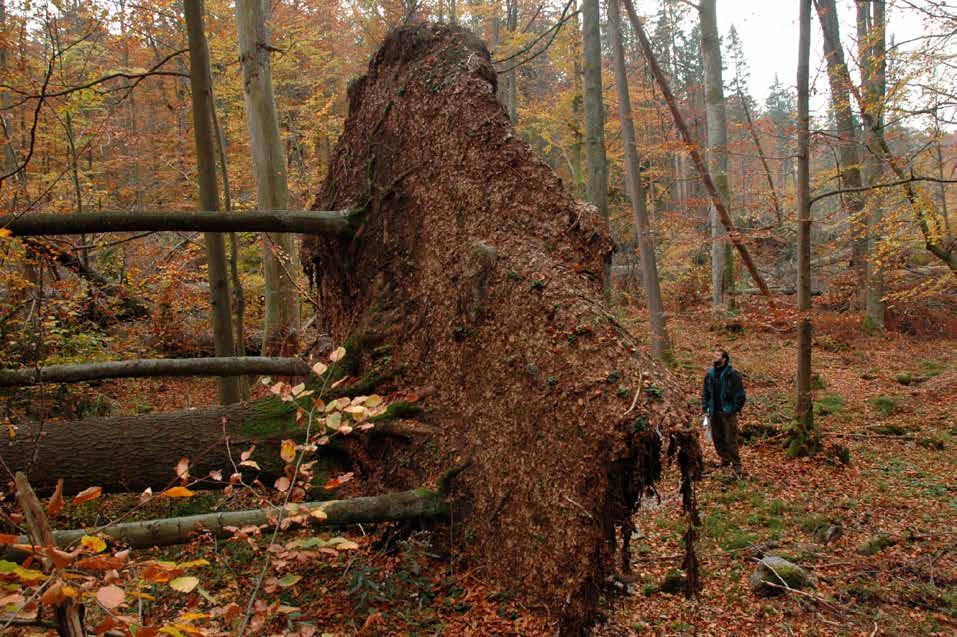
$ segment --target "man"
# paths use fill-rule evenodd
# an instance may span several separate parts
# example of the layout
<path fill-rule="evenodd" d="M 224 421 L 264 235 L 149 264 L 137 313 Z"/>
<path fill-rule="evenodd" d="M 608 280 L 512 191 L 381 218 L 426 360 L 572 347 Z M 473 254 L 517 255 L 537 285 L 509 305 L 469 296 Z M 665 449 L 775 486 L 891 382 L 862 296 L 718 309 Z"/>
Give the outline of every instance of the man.
<path fill-rule="evenodd" d="M 701 399 L 703 411 L 710 417 L 713 442 L 717 453 L 721 460 L 721 466 L 731 466 L 736 475 L 741 475 L 741 463 L 739 458 L 737 416 L 745 404 L 746 397 L 740 375 L 731 365 L 728 353 L 723 350 L 716 350 L 713 355 L 713 364 L 705 376 Z"/>

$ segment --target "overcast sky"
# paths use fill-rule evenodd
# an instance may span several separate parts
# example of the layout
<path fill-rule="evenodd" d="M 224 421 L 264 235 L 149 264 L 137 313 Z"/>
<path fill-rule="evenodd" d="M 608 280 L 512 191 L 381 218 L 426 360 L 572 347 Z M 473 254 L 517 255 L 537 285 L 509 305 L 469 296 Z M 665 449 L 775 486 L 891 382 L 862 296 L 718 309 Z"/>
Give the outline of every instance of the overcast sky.
<path fill-rule="evenodd" d="M 793 88 L 796 84 L 799 2 L 795 0 L 717 0 L 718 22 L 722 37 L 726 37 L 732 23 L 736 28 L 742 43 L 744 54 L 750 65 L 752 95 L 760 104 L 764 103 L 775 74 L 779 76 L 782 83 Z M 812 9 L 811 50 L 811 108 L 817 114 L 823 115 L 829 98 L 822 49 L 822 37 L 816 15 Z M 906 10 L 894 7 L 892 0 L 888 9 L 887 40 L 901 42 L 920 34 L 924 29 L 920 14 L 912 9 Z M 856 32 L 853 2 L 849 0 L 838 0 L 842 38 L 846 54 Z M 733 69 L 729 68 L 725 71 L 725 82 L 730 80 Z M 697 20 L 696 13 L 689 13 L 687 20 Z"/>

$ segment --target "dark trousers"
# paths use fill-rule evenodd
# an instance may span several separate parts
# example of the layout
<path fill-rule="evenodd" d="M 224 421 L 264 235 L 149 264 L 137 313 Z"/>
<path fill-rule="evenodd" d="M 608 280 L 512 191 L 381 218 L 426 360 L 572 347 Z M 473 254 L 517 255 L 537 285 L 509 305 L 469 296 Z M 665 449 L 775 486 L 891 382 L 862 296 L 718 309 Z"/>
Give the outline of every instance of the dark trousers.
<path fill-rule="evenodd" d="M 740 470 L 741 466 L 738 449 L 738 435 L 737 414 L 731 414 L 717 413 L 712 416 L 712 437 L 716 451 L 721 460 L 723 465 L 731 465 L 736 470 Z"/>

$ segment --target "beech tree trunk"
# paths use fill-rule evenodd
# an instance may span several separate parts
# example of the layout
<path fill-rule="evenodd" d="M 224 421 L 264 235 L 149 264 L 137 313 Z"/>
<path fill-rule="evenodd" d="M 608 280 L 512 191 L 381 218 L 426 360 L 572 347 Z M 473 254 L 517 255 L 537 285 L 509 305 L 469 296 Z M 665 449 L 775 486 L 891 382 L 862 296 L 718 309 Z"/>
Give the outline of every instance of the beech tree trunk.
<path fill-rule="evenodd" d="M 602 66 L 599 0 L 582 0 L 582 18 L 583 82 L 584 88 L 583 97 L 586 157 L 588 174 L 587 187 L 587 200 L 596 206 L 601 214 L 607 219 L 609 214 L 608 201 L 607 163 L 604 133 L 605 114 L 602 93 Z M 606 299 L 610 298 L 611 291 L 610 258 L 603 272 Z"/>
<path fill-rule="evenodd" d="M 72 365 L 55 365 L 37 368 L 0 370 L 0 387 L 35 385 L 41 383 L 71 383 L 136 377 L 219 376 L 226 377 L 252 375 L 304 376 L 310 373 L 309 365 L 297 358 L 239 357 L 168 359 L 143 359 Z"/>
<path fill-rule="evenodd" d="M 200 200 L 200 210 L 217 211 L 220 207 L 216 175 L 215 153 L 212 126 L 212 98 L 210 84 L 209 54 L 204 28 L 204 9 L 202 0 L 184 0 L 184 11 L 187 28 L 190 53 L 190 78 L 192 97 L 192 110 L 197 162 Z M 217 356 L 232 356 L 235 351 L 227 262 L 224 237 L 221 233 L 205 232 L 204 237 L 206 247 L 208 276 L 215 352 Z M 223 404 L 237 403 L 242 399 L 241 385 L 237 377 L 225 377 L 220 380 L 220 399 Z"/>
<path fill-rule="evenodd" d="M 840 171 L 842 186 L 847 189 L 860 189 L 862 185 L 858 127 L 855 123 L 851 103 L 850 88 L 847 83 L 846 62 L 840 36 L 840 29 L 835 0 L 817 0 L 816 7 L 824 38 L 823 45 L 825 58 L 827 62 L 831 96 L 831 103 L 837 125 L 839 138 L 838 155 L 841 164 Z M 860 290 L 864 289 L 867 249 L 868 223 L 863 219 L 866 197 L 863 192 L 849 192 L 844 196 L 852 251 L 851 266 L 857 271 Z"/>
<path fill-rule="evenodd" d="M 267 26 L 268 0 L 237 0 L 236 13 L 247 121 L 257 188 L 257 205 L 262 210 L 286 210 L 289 206 L 285 153 L 280 135 L 272 84 L 270 35 Z M 299 299 L 293 275 L 298 269 L 295 236 L 288 234 L 269 233 L 264 236 L 263 266 L 265 282 L 265 304 L 263 352 L 269 356 L 296 351 L 300 326 Z"/>
<path fill-rule="evenodd" d="M 30 213 L 19 216 L 0 216 L 0 227 L 8 229 L 15 236 L 73 235 L 95 232 L 166 231 L 241 232 L 264 232 L 279 231 L 352 236 L 361 214 L 358 210 L 345 209 L 340 211 L 246 211 L 231 214 L 217 211 L 151 211 L 131 212 L 127 211 L 71 213 Z"/>
<path fill-rule="evenodd" d="M 618 96 L 626 176 L 630 191 L 639 247 L 643 281 L 648 305 L 652 352 L 658 359 L 667 360 L 671 354 L 671 345 L 667 330 L 656 261 L 654 241 L 648 216 L 646 194 L 640 171 L 640 161 L 638 156 L 622 39 L 619 0 L 608 0 L 609 27 L 613 50 L 616 87 Z"/>
<path fill-rule="evenodd" d="M 717 0 L 700 0 L 699 9 L 702 54 L 704 69 L 708 156 L 711 174 L 720 197 L 726 208 L 730 207 L 730 189 L 728 177 L 727 132 L 727 121 L 722 72 L 722 63 L 715 5 Z M 710 208 L 710 223 L 712 239 L 712 306 L 727 309 L 733 304 L 733 261 L 732 246 L 728 239 L 726 230 L 721 222 L 716 208 L 713 204 Z"/>
<path fill-rule="evenodd" d="M 884 0 L 857 3 L 858 54 L 862 70 L 862 97 L 871 110 L 872 125 L 867 132 L 870 147 L 884 145 L 884 103 L 886 96 L 886 62 L 885 5 Z M 884 329 L 883 274 L 878 253 L 880 242 L 880 226 L 883 215 L 883 194 L 880 188 L 870 191 L 867 201 L 866 257 L 863 264 L 865 288 L 865 301 L 866 321 L 871 328 Z M 867 152 L 863 167 L 866 185 L 871 186 L 880 183 L 883 173 L 883 164 L 879 156 Z"/>
<path fill-rule="evenodd" d="M 809 314 L 811 309 L 811 272 L 810 268 L 811 216 L 809 159 L 809 64 L 811 0 L 800 0 L 798 68 L 797 72 L 798 136 L 798 259 L 797 285 L 799 317 L 797 346 L 796 402 L 797 431 L 793 441 L 792 452 L 799 453 L 810 451 L 816 443 L 817 436 L 814 428 L 811 389 L 811 368 L 812 324 Z"/>
<path fill-rule="evenodd" d="M 588 172 L 587 191 L 589 201 L 595 205 L 603 216 L 608 217 L 607 188 L 607 165 L 604 134 L 604 121 L 605 117 L 602 93 L 601 64 L 601 47 L 599 23 L 599 0 L 582 0 L 582 15 L 583 19 L 582 36 L 583 60 L 583 96 L 586 154 Z"/>

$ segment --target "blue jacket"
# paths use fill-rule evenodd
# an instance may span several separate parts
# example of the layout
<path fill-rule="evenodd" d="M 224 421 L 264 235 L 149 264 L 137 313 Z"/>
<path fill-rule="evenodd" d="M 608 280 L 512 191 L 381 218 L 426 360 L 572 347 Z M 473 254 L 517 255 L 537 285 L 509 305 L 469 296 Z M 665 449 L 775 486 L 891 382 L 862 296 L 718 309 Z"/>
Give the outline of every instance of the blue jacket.
<path fill-rule="evenodd" d="M 740 412 L 746 402 L 746 396 L 740 375 L 728 362 L 719 372 L 713 367 L 709 368 L 704 380 L 701 398 L 702 409 L 705 413 L 713 414 L 716 406 L 723 414 L 730 414 Z"/>

